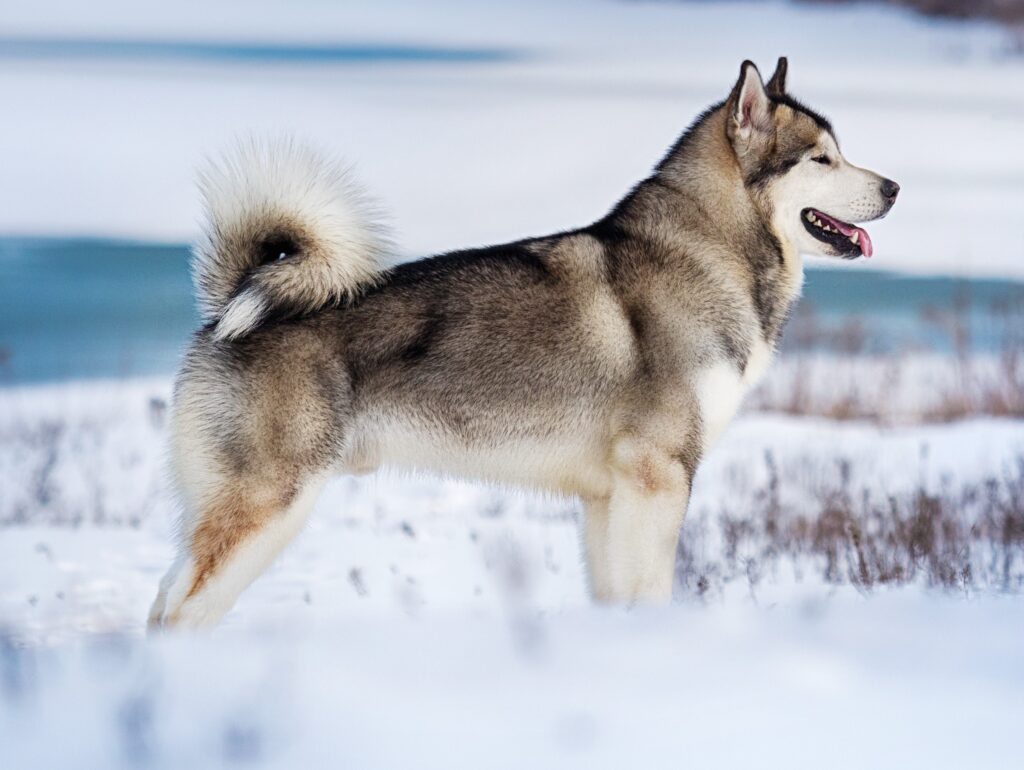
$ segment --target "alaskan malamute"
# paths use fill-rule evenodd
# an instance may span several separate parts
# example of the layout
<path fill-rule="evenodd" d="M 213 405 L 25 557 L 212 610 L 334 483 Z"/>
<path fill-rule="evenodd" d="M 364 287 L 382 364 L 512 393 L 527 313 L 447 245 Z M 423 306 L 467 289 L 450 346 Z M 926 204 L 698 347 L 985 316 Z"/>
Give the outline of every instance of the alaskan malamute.
<path fill-rule="evenodd" d="M 177 378 L 172 419 L 172 466 L 184 512 L 179 555 L 163 581 L 149 616 L 152 627 L 214 624 L 301 528 L 325 480 L 332 474 L 363 474 L 387 466 L 521 485 L 576 496 L 584 503 L 582 540 L 591 591 L 597 600 L 628 603 L 670 600 L 676 547 L 695 470 L 750 388 L 764 372 L 802 282 L 802 252 L 850 259 L 873 253 L 869 234 L 854 224 L 885 216 L 900 190 L 895 182 L 846 161 L 825 118 L 788 96 L 784 57 L 766 86 L 753 62 L 744 62 L 729 97 L 702 114 L 647 177 L 606 215 L 588 227 L 497 246 L 452 252 L 384 269 L 389 246 L 366 199 L 338 165 L 293 143 L 250 143 L 206 170 L 201 183 L 209 220 L 193 266 L 204 326 L 196 333 Z"/>

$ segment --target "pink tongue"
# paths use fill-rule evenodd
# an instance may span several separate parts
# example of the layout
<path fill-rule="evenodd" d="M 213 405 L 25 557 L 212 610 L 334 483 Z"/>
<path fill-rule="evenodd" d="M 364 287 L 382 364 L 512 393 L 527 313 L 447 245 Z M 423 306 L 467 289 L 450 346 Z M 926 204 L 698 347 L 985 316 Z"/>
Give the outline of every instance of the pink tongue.
<path fill-rule="evenodd" d="M 826 216 L 825 218 L 845 236 L 850 237 L 855 233 L 859 233 L 858 243 L 864 257 L 869 258 L 873 255 L 873 245 L 869 235 L 866 231 L 858 227 L 841 222 Z"/>
<path fill-rule="evenodd" d="M 873 245 L 870 237 L 866 231 L 860 228 L 854 227 L 853 229 L 861 233 L 858 240 L 863 254 L 866 258 L 870 258 L 873 254 Z"/>

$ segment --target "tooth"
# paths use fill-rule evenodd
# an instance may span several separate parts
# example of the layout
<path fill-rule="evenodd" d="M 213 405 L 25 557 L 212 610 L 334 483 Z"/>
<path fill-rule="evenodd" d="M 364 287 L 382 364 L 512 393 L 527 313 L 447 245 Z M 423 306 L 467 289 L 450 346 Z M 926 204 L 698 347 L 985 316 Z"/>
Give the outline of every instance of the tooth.
<path fill-rule="evenodd" d="M 856 245 L 857 243 L 858 245 L 859 237 L 859 232 L 855 232 L 850 238 L 851 242 Z"/>
<path fill-rule="evenodd" d="M 806 218 L 808 221 L 813 223 L 815 220 L 813 213 L 809 212 L 806 214 Z"/>

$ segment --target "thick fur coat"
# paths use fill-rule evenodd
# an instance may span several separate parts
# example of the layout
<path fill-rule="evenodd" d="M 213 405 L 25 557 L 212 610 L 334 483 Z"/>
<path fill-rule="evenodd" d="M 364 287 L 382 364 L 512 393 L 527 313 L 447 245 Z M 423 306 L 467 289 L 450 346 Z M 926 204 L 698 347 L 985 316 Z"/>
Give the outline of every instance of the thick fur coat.
<path fill-rule="evenodd" d="M 365 473 L 387 466 L 531 487 L 579 497 L 584 503 L 582 541 L 592 592 L 600 600 L 630 603 L 670 599 L 675 552 L 692 480 L 700 462 L 768 364 L 802 282 L 801 252 L 847 257 L 871 253 L 868 235 L 850 222 L 878 218 L 890 209 L 899 186 L 843 159 L 828 121 L 787 96 L 784 58 L 766 87 L 753 64 L 746 61 L 728 99 L 704 112 L 661 161 L 609 214 L 586 228 L 498 246 L 460 251 L 382 269 L 387 248 L 372 207 L 341 168 L 295 144 L 250 145 L 208 169 L 203 178 L 209 224 L 196 256 L 195 274 L 205 326 L 196 333 L 177 380 L 173 417 L 173 467 L 184 511 L 180 554 L 162 584 L 149 620 L 154 627 L 212 625 L 301 527 L 325 478 L 335 473 Z"/>

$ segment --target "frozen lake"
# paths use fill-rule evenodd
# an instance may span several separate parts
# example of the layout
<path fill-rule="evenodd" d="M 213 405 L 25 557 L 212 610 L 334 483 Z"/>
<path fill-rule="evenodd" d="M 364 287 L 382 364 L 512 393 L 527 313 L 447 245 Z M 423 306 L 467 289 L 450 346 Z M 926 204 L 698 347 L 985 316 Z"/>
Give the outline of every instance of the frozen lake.
<path fill-rule="evenodd" d="M 159 244 L 89 239 L 0 239 L 0 349 L 4 354 L 0 380 L 3 385 L 85 378 L 141 376 L 173 372 L 179 354 L 197 323 L 187 265 L 188 247 L 181 244 Z M 1003 343 L 1004 326 L 997 311 L 1005 305 L 1024 302 L 1024 284 L 1010 280 L 902 275 L 866 268 L 863 262 L 807 271 L 804 296 L 791 329 L 799 330 L 812 317 L 819 328 L 837 330 L 856 323 L 864 352 L 950 352 L 950 337 L 928 320 L 930 310 L 951 311 L 959 302 L 970 325 L 973 352 L 996 352 Z M 799 342 L 797 330 L 785 347 Z"/>

